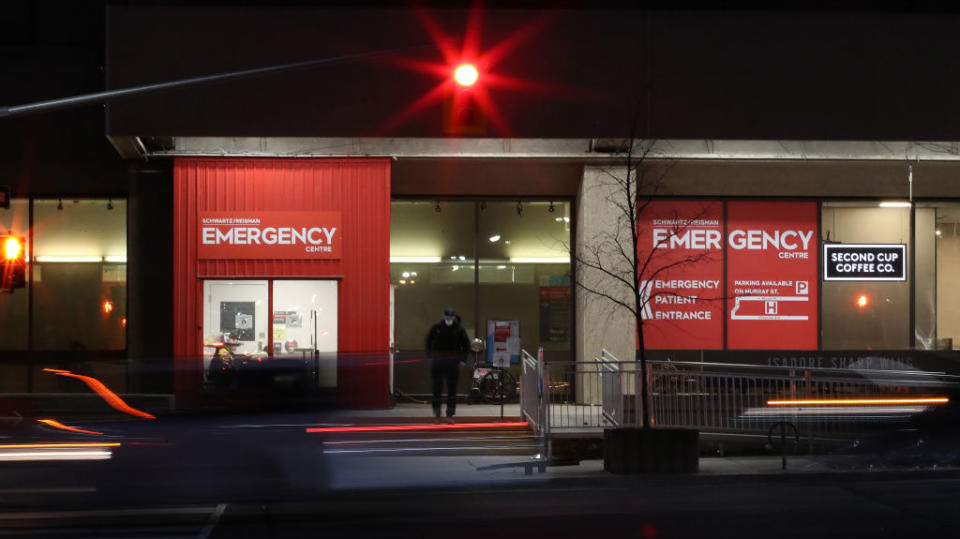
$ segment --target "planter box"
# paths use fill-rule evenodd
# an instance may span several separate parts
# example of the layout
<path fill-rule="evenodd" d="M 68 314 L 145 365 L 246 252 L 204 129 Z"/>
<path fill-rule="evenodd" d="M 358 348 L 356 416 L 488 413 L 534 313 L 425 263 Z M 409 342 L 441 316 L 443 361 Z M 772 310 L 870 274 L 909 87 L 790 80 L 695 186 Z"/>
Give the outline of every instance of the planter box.
<path fill-rule="evenodd" d="M 698 431 L 689 429 L 656 428 L 652 429 L 630 428 L 604 429 L 604 467 L 606 471 L 617 474 L 658 473 L 696 473 L 699 468 L 699 446 Z"/>

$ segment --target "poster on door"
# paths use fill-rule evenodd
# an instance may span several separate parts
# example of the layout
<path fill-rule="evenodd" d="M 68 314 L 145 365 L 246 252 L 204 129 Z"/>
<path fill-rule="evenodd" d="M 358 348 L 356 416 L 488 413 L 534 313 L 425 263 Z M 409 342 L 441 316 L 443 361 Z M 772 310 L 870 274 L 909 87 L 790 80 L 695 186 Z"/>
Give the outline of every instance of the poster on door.
<path fill-rule="evenodd" d="M 723 207 L 721 201 L 652 201 L 644 203 L 638 219 L 638 247 L 637 260 L 640 272 L 641 312 L 644 346 L 649 349 L 721 349 L 723 344 Z"/>
<path fill-rule="evenodd" d="M 817 348 L 818 314 L 818 218 L 816 202 L 729 202 L 727 210 L 727 346 L 731 349 L 780 349 L 809 350 Z"/>
<path fill-rule="evenodd" d="M 487 320 L 487 361 L 497 367 L 507 367 L 511 363 L 520 363 L 520 333 L 518 320 Z"/>

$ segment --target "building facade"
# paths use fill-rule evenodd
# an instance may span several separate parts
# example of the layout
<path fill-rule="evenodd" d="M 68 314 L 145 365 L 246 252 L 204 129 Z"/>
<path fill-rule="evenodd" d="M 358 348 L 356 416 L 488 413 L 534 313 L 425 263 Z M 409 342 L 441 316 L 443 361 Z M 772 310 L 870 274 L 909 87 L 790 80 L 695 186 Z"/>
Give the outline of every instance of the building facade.
<path fill-rule="evenodd" d="M 4 334 L 3 348 L 31 352 L 42 342 L 64 351 L 56 361 L 81 361 L 131 392 L 190 394 L 206 391 L 212 341 L 234 332 L 243 351 L 266 353 L 271 360 L 311 360 L 314 381 L 350 407 L 384 407 L 393 395 L 427 393 L 423 338 L 444 307 L 454 306 L 470 336 L 485 340 L 487 359 L 543 350 L 551 360 L 591 360 L 603 347 L 622 359 L 633 357 L 638 339 L 633 316 L 589 289 L 621 299 L 624 290 L 588 263 L 618 226 L 618 200 L 610 182 L 639 170 L 638 258 L 641 262 L 643 345 L 655 358 L 850 368 L 954 368 L 960 305 L 951 281 L 958 248 L 960 148 L 949 58 L 952 19 L 921 14 L 873 14 L 854 19 L 830 13 L 783 14 L 501 10 L 483 12 L 485 33 L 450 48 L 443 36 L 460 36 L 478 14 L 464 10 L 120 7 L 107 11 L 107 87 L 113 89 L 372 51 L 369 57 L 110 100 L 106 110 L 106 135 L 127 166 L 125 190 L 105 198 L 81 185 L 71 196 L 21 194 L 1 213 L 3 226 L 30 236 L 31 275 L 27 290 L 0 298 L 5 326 L 24 329 Z M 479 86 L 466 90 L 452 87 L 448 77 L 461 58 L 481 65 Z M 39 391 L 33 366 L 10 379 L 11 391 Z M 466 120 L 452 113 L 465 91 L 476 108 Z M 111 366 L 83 355 L 80 348 L 113 353 Z M 176 375 L 156 378 L 149 372 L 171 367 Z"/>

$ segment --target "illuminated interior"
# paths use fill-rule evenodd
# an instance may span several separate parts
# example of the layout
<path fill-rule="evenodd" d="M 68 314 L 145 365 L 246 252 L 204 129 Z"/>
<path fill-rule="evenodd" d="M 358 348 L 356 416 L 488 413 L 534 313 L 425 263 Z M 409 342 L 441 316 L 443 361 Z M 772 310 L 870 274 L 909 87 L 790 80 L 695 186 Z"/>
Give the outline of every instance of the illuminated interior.
<path fill-rule="evenodd" d="M 569 359 L 571 323 L 570 257 L 569 253 L 571 205 L 568 201 L 482 201 L 394 200 L 391 204 L 391 282 L 394 287 L 394 348 L 399 351 L 395 358 L 395 387 L 402 392 L 421 394 L 428 392 L 429 376 L 424 361 L 424 337 L 430 326 L 438 321 L 444 308 L 450 306 L 456 310 L 469 337 L 487 340 L 488 326 L 493 321 L 519 321 L 519 340 L 523 348 L 533 352 L 542 345 L 548 358 Z M 460 376 L 460 393 L 469 392 L 470 377 Z"/>

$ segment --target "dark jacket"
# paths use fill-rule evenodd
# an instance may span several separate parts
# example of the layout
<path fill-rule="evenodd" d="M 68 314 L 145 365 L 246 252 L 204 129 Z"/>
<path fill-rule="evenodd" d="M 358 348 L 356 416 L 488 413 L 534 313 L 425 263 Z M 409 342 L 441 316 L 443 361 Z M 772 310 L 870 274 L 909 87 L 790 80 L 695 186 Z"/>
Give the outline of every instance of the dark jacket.
<path fill-rule="evenodd" d="M 460 324 L 459 317 L 452 325 L 448 326 L 442 320 L 432 326 L 427 334 L 425 346 L 429 356 L 438 359 L 455 359 L 462 361 L 466 361 L 466 355 L 470 348 L 469 338 L 465 330 Z"/>

